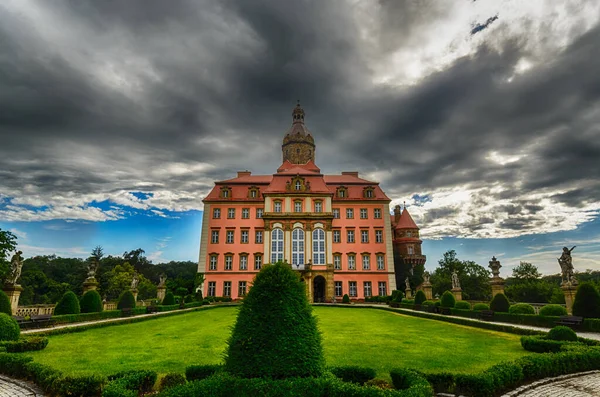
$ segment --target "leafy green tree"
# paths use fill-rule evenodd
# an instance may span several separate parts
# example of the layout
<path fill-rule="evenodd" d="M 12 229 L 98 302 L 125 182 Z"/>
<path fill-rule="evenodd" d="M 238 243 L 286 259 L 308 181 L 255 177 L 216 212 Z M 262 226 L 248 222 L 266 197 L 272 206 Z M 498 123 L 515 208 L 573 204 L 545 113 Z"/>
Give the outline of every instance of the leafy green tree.
<path fill-rule="evenodd" d="M 107 299 L 113 299 L 119 296 L 124 290 L 129 290 L 133 276 L 135 271 L 133 266 L 127 262 L 116 266 L 107 274 L 108 279 L 108 283 L 106 291 Z M 139 279 L 138 290 L 138 299 L 148 299 L 156 297 L 156 286 L 142 274 L 138 274 Z"/>
<path fill-rule="evenodd" d="M 506 282 L 505 292 L 508 298 L 516 302 L 546 303 L 550 301 L 555 287 L 545 280 L 541 279 L 541 275 L 536 266 L 527 262 L 519 262 L 521 263 L 512 270 L 512 277 L 508 278 Z"/>
<path fill-rule="evenodd" d="M 0 283 L 3 283 L 8 274 L 10 266 L 9 257 L 10 253 L 16 250 L 17 244 L 17 238 L 12 232 L 3 230 L 0 227 Z"/>
<path fill-rule="evenodd" d="M 1 290 L 0 291 L 0 313 L 4 313 L 10 316 L 12 316 L 12 309 L 10 301 L 7 295 Z"/>
<path fill-rule="evenodd" d="M 539 272 L 537 267 L 529 262 L 525 262 L 521 261 L 519 265 L 512 269 L 512 277 L 518 280 L 537 280 L 541 278 L 541 274 Z"/>
<path fill-rule="evenodd" d="M 600 318 L 600 294 L 592 282 L 584 282 L 579 285 L 575 297 L 572 310 L 573 311 L 573 315 L 588 318 Z"/>
<path fill-rule="evenodd" d="M 486 300 L 491 294 L 491 288 L 489 282 L 490 272 L 483 267 L 472 261 L 461 261 L 457 256 L 455 250 L 450 250 L 443 254 L 443 258 L 438 261 L 438 266 L 432 274 L 431 279 L 434 294 L 441 295 L 452 288 L 452 283 L 451 278 L 452 272 L 456 270 L 461 284 L 463 299 L 480 300 Z"/>

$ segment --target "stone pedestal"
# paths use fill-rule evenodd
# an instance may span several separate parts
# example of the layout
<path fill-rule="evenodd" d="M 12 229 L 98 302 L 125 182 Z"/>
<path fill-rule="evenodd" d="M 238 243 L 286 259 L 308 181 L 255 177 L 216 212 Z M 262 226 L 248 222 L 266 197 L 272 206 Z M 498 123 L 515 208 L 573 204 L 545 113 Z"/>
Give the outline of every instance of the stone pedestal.
<path fill-rule="evenodd" d="M 427 300 L 433 300 L 432 287 L 432 285 L 430 284 L 423 284 L 422 287 L 423 290 Z"/>
<path fill-rule="evenodd" d="M 162 286 L 163 287 L 159 286 L 158 288 L 157 286 L 157 299 L 159 303 L 160 304 L 161 304 L 165 297 L 166 293 L 166 287 Z"/>
<path fill-rule="evenodd" d="M 137 305 L 137 301 L 138 291 L 137 289 L 131 289 L 131 291 L 134 297 L 134 299 Z"/>
<path fill-rule="evenodd" d="M 407 288 L 405 291 L 405 298 L 408 299 L 412 299 L 412 290 Z"/>
<path fill-rule="evenodd" d="M 3 289 L 7 296 L 11 305 L 11 308 L 13 315 L 17 312 L 19 300 L 20 295 L 23 290 L 23 289 L 20 285 L 16 284 L 17 285 L 5 285 Z"/>
<path fill-rule="evenodd" d="M 89 291 L 96 290 L 99 284 L 95 278 L 88 278 L 84 281 L 83 286 L 83 294 L 84 294 Z"/>
<path fill-rule="evenodd" d="M 454 296 L 457 302 L 462 300 L 462 289 L 460 288 L 453 288 L 451 291 Z"/>
<path fill-rule="evenodd" d="M 577 285 L 573 285 L 572 283 L 568 282 L 561 285 L 561 290 L 563 291 L 565 299 L 566 307 L 567 311 L 569 315 L 572 315 L 572 309 L 575 296 L 577 289 Z"/>
<path fill-rule="evenodd" d="M 498 294 L 500 293 L 504 294 L 504 288 L 505 280 L 499 277 L 493 277 L 490 282 L 492 293 L 492 298 Z"/>

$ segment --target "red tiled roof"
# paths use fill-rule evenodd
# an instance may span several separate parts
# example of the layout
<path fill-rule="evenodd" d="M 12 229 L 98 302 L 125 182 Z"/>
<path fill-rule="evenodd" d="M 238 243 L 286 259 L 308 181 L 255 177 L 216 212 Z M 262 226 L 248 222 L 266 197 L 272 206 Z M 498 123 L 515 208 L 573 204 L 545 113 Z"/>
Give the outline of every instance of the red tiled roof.
<path fill-rule="evenodd" d="M 243 176 L 221 181 L 215 183 L 219 184 L 239 183 L 246 184 L 266 184 L 270 183 L 273 177 L 272 175 L 246 175 L 248 176 Z"/>
<path fill-rule="evenodd" d="M 307 171 L 311 173 L 320 173 L 320 170 L 312 160 L 305 164 L 292 164 L 289 160 L 285 160 L 279 168 L 278 167 L 277 173 L 282 173 L 305 174 Z"/>
<path fill-rule="evenodd" d="M 272 183 L 263 191 L 266 193 L 294 193 L 294 191 L 290 191 L 286 190 L 286 185 L 291 179 L 290 175 L 284 174 L 275 174 Z M 310 184 L 310 188 L 309 193 L 331 193 L 331 192 L 323 181 L 323 177 L 319 175 L 313 176 L 304 176 L 305 182 L 308 182 Z M 296 173 L 292 174 L 296 176 Z"/>
<path fill-rule="evenodd" d="M 353 175 L 324 175 L 325 182 L 328 184 L 350 184 L 354 183 L 361 184 L 377 184 L 379 183 L 366 180 Z"/>
<path fill-rule="evenodd" d="M 405 207 L 401 214 L 398 223 L 393 227 L 396 229 L 419 229 L 419 228 L 414 221 L 406 208 Z"/>

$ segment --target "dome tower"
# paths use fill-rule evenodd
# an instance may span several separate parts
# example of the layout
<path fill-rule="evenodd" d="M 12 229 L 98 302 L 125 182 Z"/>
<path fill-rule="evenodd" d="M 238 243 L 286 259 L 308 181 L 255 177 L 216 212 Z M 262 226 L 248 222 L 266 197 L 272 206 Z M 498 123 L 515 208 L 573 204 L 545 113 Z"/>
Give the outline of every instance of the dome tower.
<path fill-rule="evenodd" d="M 314 163 L 315 157 L 315 148 L 314 139 L 304 123 L 305 113 L 298 100 L 298 103 L 293 110 L 292 115 L 292 125 L 284 137 L 282 148 L 283 162 L 288 161 L 293 164 L 307 164 L 311 159 Z"/>

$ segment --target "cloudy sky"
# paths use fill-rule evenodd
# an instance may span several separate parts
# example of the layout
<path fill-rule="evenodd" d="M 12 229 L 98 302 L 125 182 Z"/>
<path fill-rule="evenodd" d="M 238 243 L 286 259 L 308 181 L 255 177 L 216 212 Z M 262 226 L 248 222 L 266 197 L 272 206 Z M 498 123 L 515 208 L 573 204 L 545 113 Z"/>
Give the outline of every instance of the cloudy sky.
<path fill-rule="evenodd" d="M 299 98 L 317 143 L 317 163 L 327 174 L 356 169 L 367 178 L 378 180 L 395 204 L 405 201 L 425 237 L 424 247 L 431 270 L 445 249 L 456 249 L 460 257 L 486 264 L 494 254 L 503 262 L 505 275 L 521 260 L 533 262 L 545 273 L 558 272 L 557 258 L 563 245 L 577 245 L 573 260 L 577 269 L 600 269 L 600 16 L 600 1 L 517 1 L 481 0 L 434 1 L 280 0 L 168 1 L 0 0 L 0 228 L 14 232 L 25 255 L 46 254 L 85 256 L 99 243 L 112 255 L 142 246 L 153 261 L 197 259 L 203 199 L 216 179 L 228 179 L 240 168 L 270 175 L 281 162 L 280 141 L 291 122 L 291 108 Z"/>

